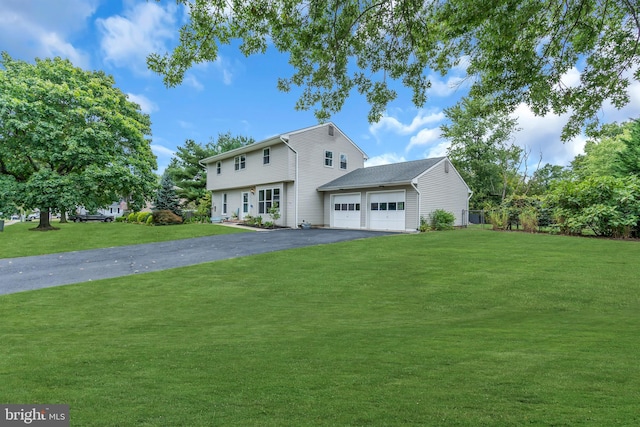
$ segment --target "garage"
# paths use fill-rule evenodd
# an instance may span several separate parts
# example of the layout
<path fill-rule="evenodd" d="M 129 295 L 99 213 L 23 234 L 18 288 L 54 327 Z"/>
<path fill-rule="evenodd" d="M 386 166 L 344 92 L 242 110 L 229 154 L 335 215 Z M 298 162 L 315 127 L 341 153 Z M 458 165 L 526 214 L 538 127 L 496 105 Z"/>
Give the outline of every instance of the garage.
<path fill-rule="evenodd" d="M 349 194 L 332 195 L 331 227 L 342 228 L 360 228 L 361 220 L 361 193 L 355 193 Z"/>
<path fill-rule="evenodd" d="M 387 230 L 404 231 L 406 227 L 405 222 L 405 191 L 395 191 L 393 192 L 384 192 L 370 193 L 369 198 L 369 228 L 379 230 Z"/>

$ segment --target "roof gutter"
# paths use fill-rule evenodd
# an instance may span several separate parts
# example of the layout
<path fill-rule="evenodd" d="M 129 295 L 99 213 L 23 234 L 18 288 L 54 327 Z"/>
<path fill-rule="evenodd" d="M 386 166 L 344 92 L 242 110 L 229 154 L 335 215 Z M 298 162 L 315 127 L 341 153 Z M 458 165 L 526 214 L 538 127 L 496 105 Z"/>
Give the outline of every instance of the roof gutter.
<path fill-rule="evenodd" d="M 399 181 L 395 182 L 389 182 L 370 184 L 369 185 L 357 184 L 342 186 L 320 187 L 316 190 L 322 192 L 331 191 L 335 191 L 351 189 L 372 188 L 381 188 L 399 186 L 413 184 L 413 181 Z"/>
<path fill-rule="evenodd" d="M 298 210 L 299 196 L 298 192 L 299 186 L 299 173 L 298 152 L 289 145 L 288 141 L 282 136 L 280 136 L 280 140 L 295 154 L 295 181 L 294 185 L 295 189 L 295 198 L 294 213 L 295 223 L 296 227 L 299 223 L 298 220 Z"/>

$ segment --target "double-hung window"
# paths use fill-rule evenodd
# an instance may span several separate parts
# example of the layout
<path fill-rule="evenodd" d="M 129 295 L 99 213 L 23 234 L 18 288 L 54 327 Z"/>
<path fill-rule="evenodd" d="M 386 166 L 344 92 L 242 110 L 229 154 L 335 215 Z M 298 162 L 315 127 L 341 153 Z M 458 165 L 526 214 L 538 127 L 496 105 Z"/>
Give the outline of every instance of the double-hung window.
<path fill-rule="evenodd" d="M 227 193 L 223 193 L 222 196 L 222 214 L 226 215 L 227 213 Z"/>
<path fill-rule="evenodd" d="M 324 159 L 324 165 L 327 167 L 333 167 L 333 152 L 331 151 L 326 150 L 325 152 Z"/>
<path fill-rule="evenodd" d="M 347 168 L 347 155 L 342 153 L 340 155 L 340 169 L 346 170 Z"/>
<path fill-rule="evenodd" d="M 269 209 L 270 209 L 274 206 L 280 206 L 280 188 L 273 188 L 271 189 L 267 189 L 259 190 L 258 195 L 258 213 L 263 214 L 269 213 Z"/>
<path fill-rule="evenodd" d="M 219 176 L 221 173 L 221 163 L 219 160 L 216 164 L 216 171 Z"/>
<path fill-rule="evenodd" d="M 270 163 L 270 148 L 265 148 L 263 151 L 263 165 L 271 164 Z"/>
<path fill-rule="evenodd" d="M 235 166 L 235 170 L 237 171 L 243 169 L 245 169 L 246 165 L 246 155 L 242 154 L 243 155 L 236 156 L 234 160 Z"/>

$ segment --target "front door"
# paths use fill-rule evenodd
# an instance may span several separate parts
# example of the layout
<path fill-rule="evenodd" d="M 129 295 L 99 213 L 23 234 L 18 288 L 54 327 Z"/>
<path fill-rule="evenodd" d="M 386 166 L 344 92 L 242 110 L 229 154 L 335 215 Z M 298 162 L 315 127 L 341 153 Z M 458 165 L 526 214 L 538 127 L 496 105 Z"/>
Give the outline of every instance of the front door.
<path fill-rule="evenodd" d="M 247 192 L 243 192 L 241 197 L 242 201 L 242 205 L 240 211 L 239 219 L 242 220 L 246 216 L 249 214 L 249 193 Z"/>

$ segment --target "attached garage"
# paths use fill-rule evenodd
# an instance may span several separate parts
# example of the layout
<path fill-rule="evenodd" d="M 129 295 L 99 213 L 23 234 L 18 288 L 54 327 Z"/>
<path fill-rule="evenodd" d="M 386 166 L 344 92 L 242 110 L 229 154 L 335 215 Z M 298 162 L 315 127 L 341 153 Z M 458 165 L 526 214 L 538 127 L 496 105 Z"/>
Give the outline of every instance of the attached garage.
<path fill-rule="evenodd" d="M 332 202 L 330 226 L 337 228 L 348 228 L 352 229 L 357 228 L 361 228 L 361 193 L 353 193 L 351 194 L 337 194 L 332 196 Z"/>
<path fill-rule="evenodd" d="M 368 214 L 369 221 L 368 228 L 376 230 L 383 230 L 404 231 L 406 227 L 405 212 L 405 191 L 396 191 L 392 192 L 383 192 L 369 193 Z"/>
<path fill-rule="evenodd" d="M 472 193 L 446 156 L 393 164 L 369 167 L 358 169 L 317 188 L 324 196 L 325 225 L 340 228 L 365 228 L 374 230 L 405 231 L 419 230 L 421 218 L 428 219 L 435 210 L 442 209 L 454 214 L 456 227 L 465 225 L 468 212 L 468 201 Z"/>

